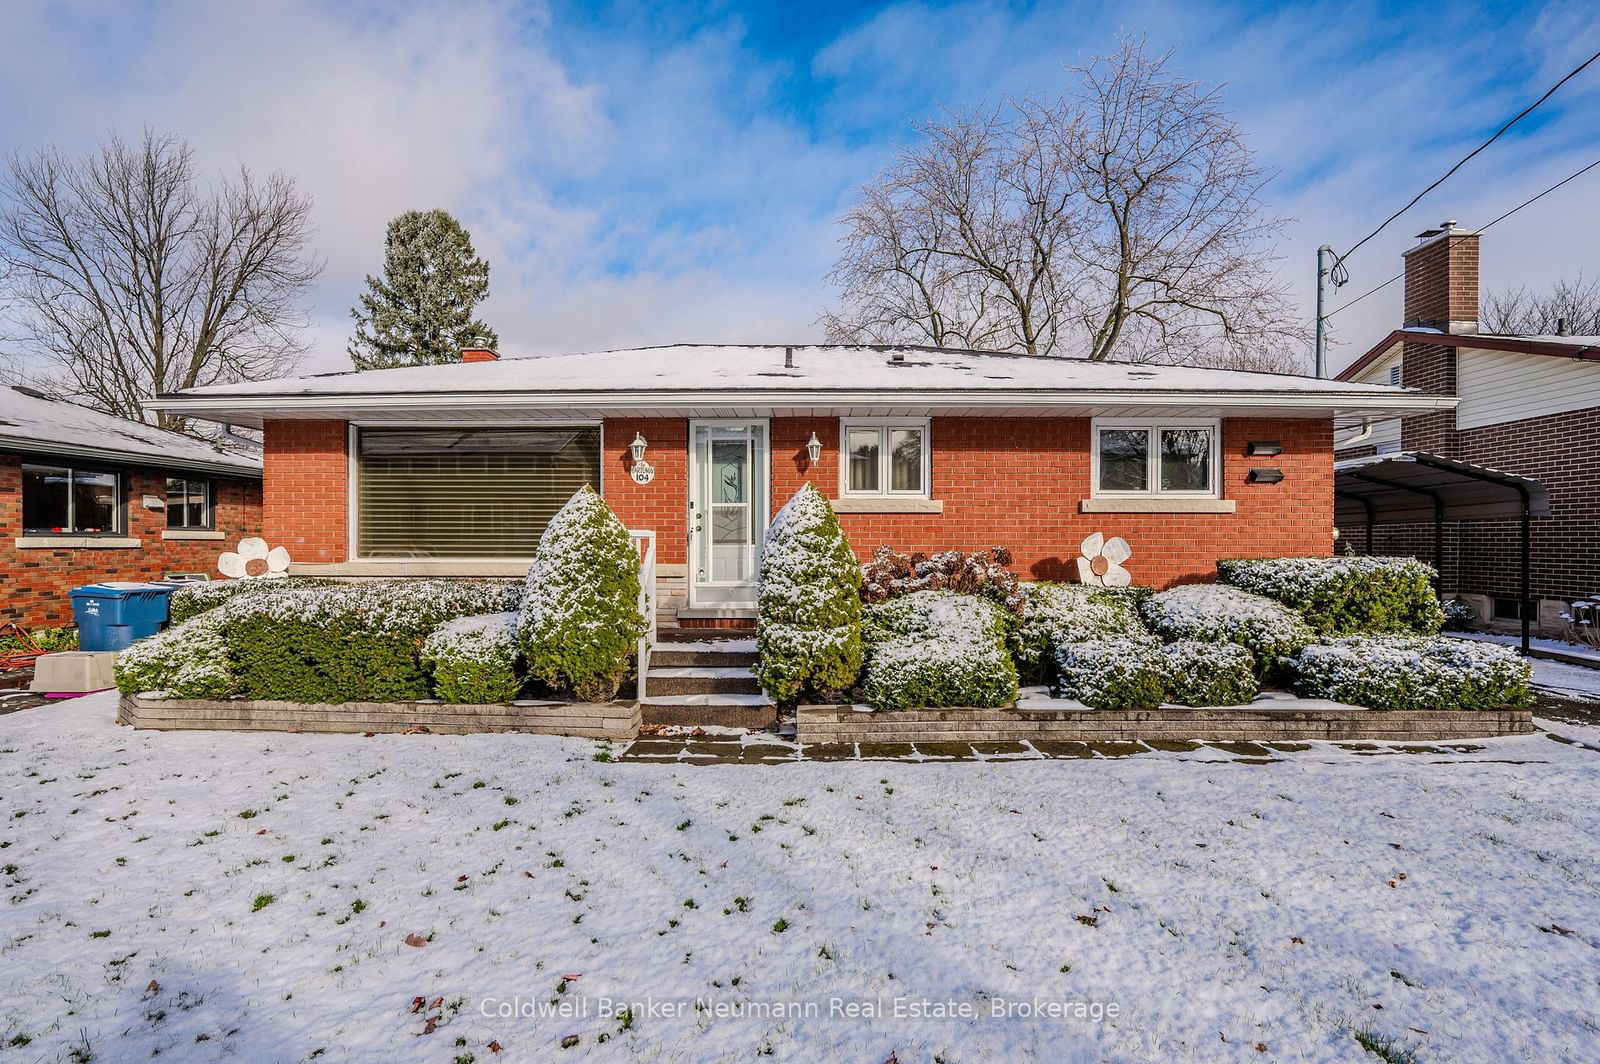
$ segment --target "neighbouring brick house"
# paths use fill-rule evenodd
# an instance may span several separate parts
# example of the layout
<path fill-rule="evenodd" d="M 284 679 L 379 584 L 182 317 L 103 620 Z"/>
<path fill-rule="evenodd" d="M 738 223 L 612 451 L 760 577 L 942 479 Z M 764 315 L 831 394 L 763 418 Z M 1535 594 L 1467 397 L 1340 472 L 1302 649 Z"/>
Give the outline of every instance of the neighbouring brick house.
<path fill-rule="evenodd" d="M 1405 255 L 1404 322 L 1338 375 L 1342 381 L 1397 384 L 1459 399 L 1455 407 L 1405 419 L 1373 418 L 1363 428 L 1341 429 L 1336 455 L 1341 459 L 1388 452 L 1421 451 L 1538 480 L 1549 491 L 1551 516 L 1531 522 L 1533 626 L 1553 634 L 1566 626 L 1560 615 L 1572 600 L 1600 593 L 1600 337 L 1557 335 L 1519 336 L 1479 333 L 1479 234 L 1447 225 L 1421 234 L 1420 243 Z M 1441 569 L 1441 589 L 1470 601 L 1483 620 L 1511 625 L 1520 618 L 1518 582 L 1519 524 L 1514 520 L 1445 523 L 1441 557 L 1436 557 L 1433 525 L 1390 525 L 1375 529 L 1374 552 L 1417 556 Z"/>
<path fill-rule="evenodd" d="M 1389 387 L 1289 376 L 909 347 L 679 346 L 500 361 L 489 352 L 468 352 L 460 364 L 337 374 L 190 390 L 157 398 L 153 408 L 264 430 L 265 536 L 290 550 L 296 573 L 351 577 L 414 575 L 521 576 L 545 522 L 575 489 L 592 482 L 629 528 L 655 532 L 662 620 L 688 626 L 748 623 L 754 615 L 756 573 L 763 532 L 778 507 L 809 479 L 828 495 L 860 557 L 885 544 L 910 552 L 1006 545 L 1026 578 L 1069 580 L 1083 537 L 1097 530 L 1132 542 L 1134 579 L 1157 586 L 1212 578 L 1218 557 L 1326 555 L 1332 551 L 1333 419 L 1434 412 L 1455 401 Z"/>
<path fill-rule="evenodd" d="M 157 579 L 174 572 L 215 575 L 218 554 L 261 529 L 261 461 L 243 450 L 220 449 L 198 439 L 132 422 L 53 398 L 27 387 L 0 387 L 0 619 L 38 628 L 72 623 L 68 589 L 96 581 Z"/>

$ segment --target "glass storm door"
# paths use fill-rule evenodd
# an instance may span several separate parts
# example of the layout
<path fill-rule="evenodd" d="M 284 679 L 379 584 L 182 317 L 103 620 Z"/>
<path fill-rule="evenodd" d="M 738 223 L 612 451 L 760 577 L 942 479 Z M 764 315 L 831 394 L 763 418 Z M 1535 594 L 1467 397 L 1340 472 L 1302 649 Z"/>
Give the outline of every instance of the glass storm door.
<path fill-rule="evenodd" d="M 760 548 L 765 532 L 768 497 L 768 465 L 765 422 L 692 422 L 689 515 L 689 598 L 691 607 L 753 607 L 756 603 L 756 587 Z"/>

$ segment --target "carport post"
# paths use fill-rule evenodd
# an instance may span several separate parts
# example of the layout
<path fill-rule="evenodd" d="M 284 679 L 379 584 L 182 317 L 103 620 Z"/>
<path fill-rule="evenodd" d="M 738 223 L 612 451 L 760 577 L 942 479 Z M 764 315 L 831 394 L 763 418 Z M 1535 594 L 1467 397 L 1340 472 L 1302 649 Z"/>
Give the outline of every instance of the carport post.
<path fill-rule="evenodd" d="M 1531 553 L 1531 504 L 1528 490 L 1520 485 L 1516 485 L 1521 495 L 1522 502 L 1521 525 L 1521 559 L 1520 590 L 1522 599 L 1521 614 L 1521 651 L 1525 657 L 1530 654 L 1530 618 L 1529 613 L 1531 602 L 1530 575 Z"/>

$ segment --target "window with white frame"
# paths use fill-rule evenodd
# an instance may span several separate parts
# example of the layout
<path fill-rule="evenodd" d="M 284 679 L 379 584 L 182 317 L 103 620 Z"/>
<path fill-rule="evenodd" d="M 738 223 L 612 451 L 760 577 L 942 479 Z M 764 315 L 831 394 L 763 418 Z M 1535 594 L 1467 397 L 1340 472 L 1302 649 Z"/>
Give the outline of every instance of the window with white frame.
<path fill-rule="evenodd" d="M 1093 422 L 1093 494 L 1097 496 L 1165 496 L 1216 497 L 1219 493 L 1218 453 L 1219 425 L 1215 420 L 1202 421 L 1157 419 L 1107 420 Z"/>
<path fill-rule="evenodd" d="M 114 535 L 120 533 L 123 521 L 122 480 L 118 473 L 71 467 L 24 464 L 22 468 L 23 527 L 26 532 L 89 535 Z"/>
<path fill-rule="evenodd" d="M 929 496 L 930 474 L 929 421 L 922 420 L 845 420 L 841 427 L 841 452 L 843 456 L 841 475 L 841 492 L 848 496 Z"/>
<path fill-rule="evenodd" d="M 169 477 L 166 481 L 166 506 L 167 528 L 173 530 L 210 530 L 214 528 L 212 499 L 213 495 L 213 486 L 211 481 Z"/>

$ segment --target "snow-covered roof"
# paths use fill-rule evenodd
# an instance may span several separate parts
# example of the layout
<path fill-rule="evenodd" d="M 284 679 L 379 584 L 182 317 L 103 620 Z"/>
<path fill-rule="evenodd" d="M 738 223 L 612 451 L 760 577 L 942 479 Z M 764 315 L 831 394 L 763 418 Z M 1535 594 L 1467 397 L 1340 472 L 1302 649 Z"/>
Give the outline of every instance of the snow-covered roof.
<path fill-rule="evenodd" d="M 333 411 L 388 414 L 429 408 L 514 409 L 520 413 L 832 410 L 889 407 L 948 412 L 955 408 L 1067 413 L 1071 410 L 1159 406 L 1400 412 L 1441 408 L 1454 401 L 1389 387 L 1292 375 L 915 347 L 807 345 L 675 345 L 645 348 L 358 372 L 354 371 L 192 389 L 159 397 L 150 407 L 249 424 L 265 417 L 332 415 Z"/>
<path fill-rule="evenodd" d="M 189 436 L 140 424 L 45 395 L 27 387 L 0 386 L 0 452 L 94 460 L 260 478 L 260 458 L 234 450 L 226 450 Z"/>

